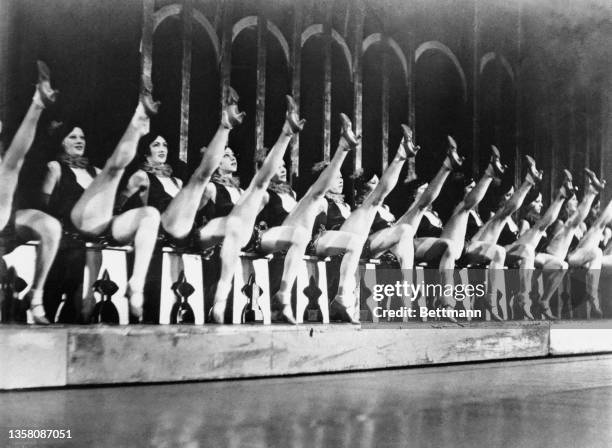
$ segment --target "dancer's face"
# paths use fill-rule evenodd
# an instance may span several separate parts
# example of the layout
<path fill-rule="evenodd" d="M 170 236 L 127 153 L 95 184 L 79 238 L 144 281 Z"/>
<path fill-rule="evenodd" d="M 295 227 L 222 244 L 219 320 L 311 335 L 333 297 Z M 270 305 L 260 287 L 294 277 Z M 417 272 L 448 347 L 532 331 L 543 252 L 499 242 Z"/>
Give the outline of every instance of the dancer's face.
<path fill-rule="evenodd" d="M 343 179 L 341 174 L 340 175 L 340 172 L 334 180 L 332 185 L 330 189 L 331 192 L 337 194 L 341 194 L 343 191 Z"/>
<path fill-rule="evenodd" d="M 85 149 L 85 138 L 83 130 L 78 127 L 74 127 L 67 136 L 63 139 L 62 144 L 63 151 L 68 155 L 73 156 L 83 156 Z"/>
<path fill-rule="evenodd" d="M 476 186 L 475 182 L 472 181 L 472 182 L 464 187 L 464 195 L 466 195 L 470 192 L 471 192 L 474 187 Z"/>
<path fill-rule="evenodd" d="M 372 178 L 369 179 L 366 184 L 367 191 L 371 192 L 372 191 L 375 189 L 379 182 L 379 179 L 377 175 L 373 175 Z"/>
<path fill-rule="evenodd" d="M 596 218 L 600 213 L 600 203 L 599 201 L 595 203 L 594 203 L 589 212 L 590 217 L 592 218 Z"/>
<path fill-rule="evenodd" d="M 287 172 L 286 167 L 284 161 L 283 161 L 281 165 L 279 167 L 274 177 L 277 182 L 286 182 L 287 180 Z"/>
<path fill-rule="evenodd" d="M 234 153 L 231 148 L 226 147 L 224 153 L 224 154 L 219 166 L 219 170 L 223 173 L 233 173 L 237 171 L 237 162 Z"/>
<path fill-rule="evenodd" d="M 150 143 L 149 148 L 149 153 L 146 157 L 147 161 L 152 164 L 158 164 L 165 163 L 167 159 L 168 149 L 167 141 L 161 136 L 157 136 L 154 141 Z"/>
<path fill-rule="evenodd" d="M 537 198 L 530 204 L 530 206 L 534 212 L 539 213 L 537 214 L 541 213 L 543 206 L 542 194 L 538 194 Z"/>
<path fill-rule="evenodd" d="M 504 194 L 503 199 L 503 201 L 504 203 L 508 201 L 511 198 L 515 191 L 513 186 Z"/>

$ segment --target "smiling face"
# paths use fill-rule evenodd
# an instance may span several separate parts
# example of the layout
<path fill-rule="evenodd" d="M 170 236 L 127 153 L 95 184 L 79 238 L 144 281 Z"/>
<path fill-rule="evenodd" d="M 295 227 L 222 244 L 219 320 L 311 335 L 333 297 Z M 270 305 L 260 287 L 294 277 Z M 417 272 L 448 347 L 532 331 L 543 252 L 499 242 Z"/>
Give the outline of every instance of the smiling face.
<path fill-rule="evenodd" d="M 367 181 L 366 186 L 367 191 L 371 192 L 372 191 L 375 189 L 379 182 L 379 179 L 377 175 L 373 175 L 372 178 L 371 178 Z"/>
<path fill-rule="evenodd" d="M 83 156 L 85 149 L 85 138 L 84 133 L 82 129 L 78 127 L 74 127 L 66 137 L 62 141 L 62 148 L 65 154 L 72 156 Z"/>
<path fill-rule="evenodd" d="M 162 136 L 158 136 L 149 144 L 149 152 L 146 157 L 147 161 L 151 164 L 162 164 L 166 162 L 168 153 L 168 147 L 167 142 Z"/>
<path fill-rule="evenodd" d="M 342 175 L 339 173 L 333 181 L 333 182 L 329 192 L 337 194 L 342 194 L 343 190 L 343 179 Z"/>
<path fill-rule="evenodd" d="M 543 206 L 543 202 L 541 193 L 540 195 L 539 193 L 535 200 L 530 203 L 529 207 L 536 213 L 540 214 L 542 210 Z"/>
<path fill-rule="evenodd" d="M 503 203 L 507 202 L 512 196 L 513 195 L 515 191 L 514 186 L 512 186 L 503 196 L 502 201 L 503 199 Z"/>
<path fill-rule="evenodd" d="M 476 185 L 477 184 L 473 181 L 466 185 L 465 184 L 464 191 L 464 195 L 467 195 Z"/>
<path fill-rule="evenodd" d="M 219 166 L 219 173 L 224 174 L 233 173 L 237 171 L 237 162 L 236 158 L 232 149 L 226 146 L 224 154 Z"/>
<path fill-rule="evenodd" d="M 577 210 L 578 202 L 576 195 L 572 195 L 571 197 L 567 199 L 565 206 L 568 216 L 570 216 Z"/>

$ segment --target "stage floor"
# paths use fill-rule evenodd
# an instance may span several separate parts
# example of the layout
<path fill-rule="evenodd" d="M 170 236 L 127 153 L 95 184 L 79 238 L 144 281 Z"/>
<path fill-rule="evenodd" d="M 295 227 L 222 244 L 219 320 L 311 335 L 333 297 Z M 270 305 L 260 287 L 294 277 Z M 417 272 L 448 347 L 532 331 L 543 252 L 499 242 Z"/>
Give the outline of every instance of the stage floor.
<path fill-rule="evenodd" d="M 186 447 L 460 447 L 612 447 L 612 355 L 593 356 L 487 363 L 270 379 L 215 381 L 199 383 L 8 392 L 0 393 L 1 446 Z M 8 430 L 21 428 L 71 429 L 72 441 L 21 441 L 8 439 Z"/>

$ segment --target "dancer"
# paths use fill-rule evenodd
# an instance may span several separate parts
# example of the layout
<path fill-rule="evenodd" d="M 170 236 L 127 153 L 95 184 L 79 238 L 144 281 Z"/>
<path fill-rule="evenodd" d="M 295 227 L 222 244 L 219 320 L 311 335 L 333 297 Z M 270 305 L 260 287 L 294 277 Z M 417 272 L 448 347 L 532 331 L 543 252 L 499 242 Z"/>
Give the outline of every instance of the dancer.
<path fill-rule="evenodd" d="M 544 252 L 540 255 L 538 263 L 547 276 L 545 280 L 543 294 L 539 301 L 538 307 L 544 316 L 550 319 L 556 318 L 550 310 L 550 300 L 561 283 L 569 265 L 565 260 L 567 253 L 574 250 L 573 245 L 577 248 L 582 238 L 578 239 L 576 235 L 580 231 L 596 197 L 605 188 L 605 181 L 600 181 L 592 170 L 585 169 L 586 177 L 586 186 L 584 195 L 579 205 L 575 193 L 572 192 L 566 200 L 559 219 L 555 222 L 556 228 L 551 232 L 552 236 Z M 579 251 L 578 255 L 574 257 L 574 261 L 578 260 L 585 251 Z"/>
<path fill-rule="evenodd" d="M 220 255 L 221 263 L 221 272 L 215 293 L 214 304 L 210 312 L 212 322 L 223 323 L 226 306 L 236 266 L 239 262 L 240 251 L 249 241 L 251 234 L 244 230 L 254 228 L 256 216 L 266 201 L 266 191 L 272 178 L 277 171 L 283 159 L 284 154 L 293 136 L 303 128 L 305 120 L 300 120 L 297 111 L 297 106 L 291 97 L 287 95 L 287 116 L 281 134 L 247 188 L 231 211 L 227 216 L 213 219 L 199 231 L 199 237 L 202 248 L 206 249 L 217 244 L 222 243 Z M 278 239 L 286 239 L 288 235 L 278 234 Z"/>
<path fill-rule="evenodd" d="M 530 204 L 530 208 L 521 224 L 524 230 L 515 242 L 505 247 L 507 256 L 506 261 L 510 265 L 523 262 L 521 269 L 526 270 L 527 276 L 519 279 L 519 281 L 530 281 L 530 273 L 535 268 L 543 268 L 550 260 L 551 256 L 538 250 L 541 241 L 545 235 L 548 228 L 556 221 L 564 202 L 574 191 L 571 172 L 564 170 L 564 179 L 552 202 L 544 214 L 540 215 L 542 204 L 541 194 Z M 553 266 L 549 263 L 549 269 L 543 270 L 544 288 L 548 288 L 551 283 L 556 281 L 556 277 L 561 271 L 557 269 L 552 269 Z M 540 299 L 536 308 L 541 314 L 550 319 L 554 318 L 550 309 L 550 304 Z M 533 315 L 529 311 L 530 301 L 527 296 L 521 305 L 526 316 Z M 535 253 L 534 257 L 525 259 L 525 254 L 531 254 Z M 529 288 L 527 283 L 523 289 Z"/>
<path fill-rule="evenodd" d="M 172 242 L 181 245 L 190 245 L 196 216 L 202 205 L 202 197 L 211 177 L 223 159 L 230 130 L 242 122 L 245 114 L 238 111 L 237 104 L 239 97 L 231 87 L 229 98 L 222 113 L 222 118 L 218 129 L 208 146 L 201 151 L 203 155 L 200 163 L 184 187 L 178 178 L 172 177 L 172 170 L 166 163 L 168 152 L 167 140 L 160 135 L 148 134 L 139 141 L 139 150 L 145 159 L 141 166 L 129 179 L 125 188 L 120 197 L 125 200 L 138 192 L 143 205 L 149 205 L 157 209 L 161 214 L 161 227 Z"/>
<path fill-rule="evenodd" d="M 497 244 L 499 237 L 508 217 L 520 208 L 527 194 L 532 187 L 542 179 L 542 173 L 536 169 L 535 160 L 529 156 L 526 156 L 528 169 L 523 183 L 505 204 L 495 213 L 493 217 L 482 226 L 466 247 L 466 259 L 473 263 L 488 263 L 489 267 L 488 274 L 488 290 L 485 302 L 495 320 L 502 320 L 497 309 L 497 289 L 506 290 L 503 286 L 503 271 L 506 255 L 505 249 Z M 535 255 L 527 250 L 520 254 L 521 265 L 528 265 Z M 531 314 L 527 307 L 527 290 L 521 289 L 520 295 L 523 307 L 528 318 Z M 527 283 L 522 283 L 525 287 Z"/>
<path fill-rule="evenodd" d="M 603 265 L 604 255 L 602 250 L 599 246 L 604 233 L 605 228 L 612 223 L 612 200 L 607 205 L 599 214 L 578 244 L 575 250 L 570 253 L 567 260 L 570 267 L 581 268 L 586 269 L 586 290 L 587 300 L 591 306 L 591 312 L 599 317 L 603 317 L 600 305 L 598 290 L 601 271 Z M 601 187 L 600 192 L 605 186 L 605 181 L 598 182 L 593 171 L 585 169 L 592 184 Z"/>
<path fill-rule="evenodd" d="M 50 323 L 45 314 L 43 303 L 43 289 L 50 269 L 57 252 L 61 235 L 61 225 L 57 220 L 42 211 L 31 209 L 15 209 L 13 201 L 20 171 L 23 165 L 25 157 L 33 142 L 38 122 L 43 110 L 55 102 L 59 93 L 50 86 L 50 71 L 46 64 L 37 60 L 38 76 L 38 83 L 31 103 L 25 116 L 7 150 L 0 159 L 0 177 L 3 183 L 0 193 L 0 256 L 9 253 L 24 241 L 35 240 L 40 243 L 36 248 L 36 261 L 32 284 L 24 300 L 28 303 L 34 323 L 46 326 Z"/>
<path fill-rule="evenodd" d="M 501 163 L 499 151 L 492 145 L 490 161 L 483 175 L 477 184 L 470 182 L 465 188 L 464 198 L 455 208 L 450 218 L 444 225 L 439 238 L 424 238 L 415 240 L 415 260 L 437 263 L 443 284 L 454 286 L 454 271 L 457 261 L 461 256 L 464 250 L 466 232 L 469 219 L 475 209 L 484 197 L 492 181 L 499 178 L 506 168 Z M 437 307 L 449 310 L 454 309 L 454 299 L 444 295 L 438 299 Z M 459 167 L 464 160 L 456 156 L 456 144 L 453 139 L 449 139 L 452 157 L 449 157 L 449 162 L 455 160 L 455 166 Z M 455 317 L 447 317 L 452 322 L 456 322 Z"/>
<path fill-rule="evenodd" d="M 126 294 L 131 314 L 140 321 L 142 320 L 143 294 L 145 279 L 155 244 L 160 220 L 159 212 L 153 207 L 148 206 L 135 209 L 113 216 L 113 210 L 118 186 L 125 169 L 135 156 L 139 139 L 149 132 L 149 116 L 156 113 L 159 105 L 151 98 L 151 89 L 144 85 L 138 105 L 128 126 L 117 146 L 102 170 L 92 167 L 83 155 L 86 147 L 85 135 L 81 127 L 74 125 L 63 125 L 56 134 L 62 151 L 57 160 L 48 163 L 48 171 L 42 189 L 50 213 L 59 219 L 68 231 L 75 231 L 85 237 L 97 237 L 107 234 L 119 244 L 134 243 L 134 261 L 132 273 L 127 285 Z"/>

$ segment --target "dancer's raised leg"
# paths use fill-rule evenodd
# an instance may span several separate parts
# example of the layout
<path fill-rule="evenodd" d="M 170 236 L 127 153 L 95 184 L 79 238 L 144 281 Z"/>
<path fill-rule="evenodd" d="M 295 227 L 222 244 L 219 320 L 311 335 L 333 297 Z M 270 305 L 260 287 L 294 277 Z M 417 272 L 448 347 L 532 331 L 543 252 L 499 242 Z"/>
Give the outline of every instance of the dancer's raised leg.
<path fill-rule="evenodd" d="M 221 122 L 213 138 L 204 152 L 200 163 L 188 181 L 172 200 L 161 216 L 161 222 L 164 229 L 175 238 L 180 239 L 186 237 L 192 229 L 194 220 L 206 186 L 222 159 L 226 148 L 230 130 L 235 126 L 241 123 L 244 117 L 244 112 L 239 112 L 237 106 L 238 96 L 234 90 L 230 89 L 231 94 L 223 112 Z"/>

